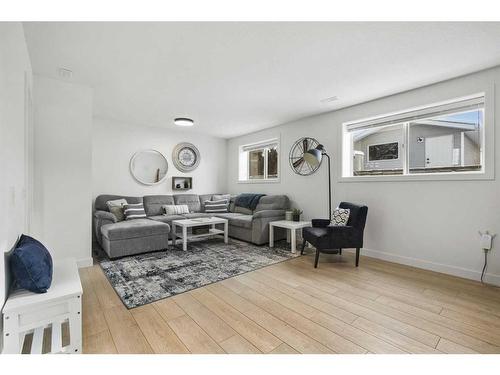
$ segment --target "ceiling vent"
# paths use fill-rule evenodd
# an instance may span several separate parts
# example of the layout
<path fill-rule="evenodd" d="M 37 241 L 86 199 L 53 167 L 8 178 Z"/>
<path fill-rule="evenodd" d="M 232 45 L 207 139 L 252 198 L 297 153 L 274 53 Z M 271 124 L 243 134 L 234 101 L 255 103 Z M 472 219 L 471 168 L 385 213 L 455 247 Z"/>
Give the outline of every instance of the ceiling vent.
<path fill-rule="evenodd" d="M 59 68 L 58 70 L 58 74 L 61 78 L 66 79 L 70 79 L 73 77 L 73 73 L 71 70 L 64 68 Z"/>
<path fill-rule="evenodd" d="M 336 96 L 330 96 L 332 97 L 325 98 L 319 101 L 322 103 L 328 103 L 333 102 L 338 100 L 338 97 Z"/>

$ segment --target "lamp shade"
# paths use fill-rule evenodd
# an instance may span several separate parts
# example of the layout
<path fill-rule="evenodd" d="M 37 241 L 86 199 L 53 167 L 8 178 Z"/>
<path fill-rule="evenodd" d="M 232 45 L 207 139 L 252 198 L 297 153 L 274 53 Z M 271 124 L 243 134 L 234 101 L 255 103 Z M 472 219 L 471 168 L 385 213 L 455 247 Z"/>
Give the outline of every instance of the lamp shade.
<path fill-rule="evenodd" d="M 316 148 L 308 150 L 304 153 L 304 160 L 311 165 L 315 167 L 319 165 L 321 162 L 323 155 L 323 146 L 319 144 Z"/>

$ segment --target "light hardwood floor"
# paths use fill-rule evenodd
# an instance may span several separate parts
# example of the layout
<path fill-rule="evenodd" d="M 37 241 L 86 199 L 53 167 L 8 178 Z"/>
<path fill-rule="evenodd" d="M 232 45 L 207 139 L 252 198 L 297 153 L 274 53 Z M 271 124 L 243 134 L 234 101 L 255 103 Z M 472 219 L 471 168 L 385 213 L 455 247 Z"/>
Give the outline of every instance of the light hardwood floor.
<path fill-rule="evenodd" d="M 500 353 L 500 289 L 463 279 L 364 257 L 360 258 L 360 268 L 354 268 L 352 254 L 322 256 L 318 270 L 313 268 L 311 256 L 300 257 L 226 280 L 128 311 L 121 302 L 98 265 L 80 270 L 84 290 L 83 303 L 83 353 L 355 353 Z"/>

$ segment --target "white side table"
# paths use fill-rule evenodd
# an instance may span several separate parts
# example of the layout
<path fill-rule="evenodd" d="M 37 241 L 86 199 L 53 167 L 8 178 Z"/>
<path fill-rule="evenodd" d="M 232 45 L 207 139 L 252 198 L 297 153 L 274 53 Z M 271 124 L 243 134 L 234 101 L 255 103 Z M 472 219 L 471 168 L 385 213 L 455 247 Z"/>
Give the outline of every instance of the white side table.
<path fill-rule="evenodd" d="M 291 252 L 296 254 L 296 231 L 301 230 L 306 227 L 310 227 L 312 222 L 306 221 L 298 221 L 300 222 L 292 221 L 283 220 L 279 221 L 269 222 L 269 246 L 274 248 L 274 227 L 278 227 L 283 228 L 290 230 L 291 244 Z"/>

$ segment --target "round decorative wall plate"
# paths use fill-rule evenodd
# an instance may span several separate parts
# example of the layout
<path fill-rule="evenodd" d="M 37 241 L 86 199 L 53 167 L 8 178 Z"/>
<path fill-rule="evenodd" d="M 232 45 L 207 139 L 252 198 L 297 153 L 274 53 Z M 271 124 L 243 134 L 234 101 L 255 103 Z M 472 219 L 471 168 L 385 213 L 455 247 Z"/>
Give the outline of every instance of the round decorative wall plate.
<path fill-rule="evenodd" d="M 297 174 L 305 176 L 313 174 L 316 170 L 320 167 L 321 163 L 316 166 L 310 165 L 303 157 L 305 152 L 309 150 L 317 147 L 319 143 L 316 139 L 308 137 L 304 137 L 297 140 L 293 145 L 290 151 L 289 156 L 289 161 L 291 169 Z"/>
<path fill-rule="evenodd" d="M 199 150 L 191 143 L 179 143 L 174 149 L 172 155 L 172 159 L 174 164 L 179 171 L 183 172 L 187 172 L 192 171 L 198 167 L 201 158 Z"/>

